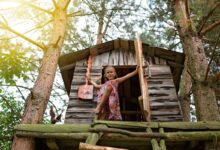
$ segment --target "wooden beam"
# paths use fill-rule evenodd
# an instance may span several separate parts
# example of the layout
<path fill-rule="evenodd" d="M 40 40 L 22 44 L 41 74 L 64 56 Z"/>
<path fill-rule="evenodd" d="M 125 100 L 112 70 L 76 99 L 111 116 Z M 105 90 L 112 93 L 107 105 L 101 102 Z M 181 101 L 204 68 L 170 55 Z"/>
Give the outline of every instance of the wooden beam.
<path fill-rule="evenodd" d="M 73 69 L 75 67 L 76 63 L 74 61 L 74 63 L 61 67 L 60 70 L 62 72 Z"/>
<path fill-rule="evenodd" d="M 15 126 L 15 131 L 21 131 L 45 133 L 88 133 L 91 128 L 91 126 L 93 126 L 97 124 L 103 124 L 108 126 L 109 127 L 119 128 L 124 129 L 124 128 L 129 129 L 146 129 L 147 127 L 154 128 L 174 129 L 175 130 L 220 130 L 220 122 L 218 121 L 212 121 L 202 122 L 204 121 L 198 122 L 141 122 L 121 121 L 114 121 L 96 120 L 92 125 L 88 124 L 54 124 L 56 125 L 48 124 L 20 124 Z"/>
<path fill-rule="evenodd" d="M 159 145 L 160 143 L 160 146 L 161 150 L 166 150 L 166 146 L 165 141 L 164 139 L 161 139 Z M 159 128 L 159 133 L 163 133 L 162 134 L 164 133 L 164 129 L 163 128 Z"/>
<path fill-rule="evenodd" d="M 144 113 L 143 115 L 147 121 L 150 121 L 150 101 L 148 91 L 147 80 L 144 76 L 143 65 L 143 56 L 142 47 L 142 43 L 139 37 L 137 37 L 137 40 L 135 42 L 135 47 L 136 55 L 137 65 L 139 66 L 138 70 L 140 85 L 141 91 L 141 95 L 143 99 L 143 107 Z"/>
<path fill-rule="evenodd" d="M 155 150 L 161 150 L 158 143 L 157 139 L 153 138 L 151 139 L 152 149 Z M 151 129 L 152 128 L 147 128 L 147 132 L 149 133 L 153 133 Z"/>
<path fill-rule="evenodd" d="M 96 144 L 103 134 L 103 133 L 101 130 L 100 132 L 94 133 L 89 133 L 91 134 L 87 137 L 86 142 L 87 144 L 96 145 Z M 97 124 L 99 125 L 95 125 L 94 128 L 90 129 L 89 131 L 93 129 L 96 130 L 94 129 L 100 128 L 104 128 L 102 129 L 108 128 L 106 125 L 102 124 Z"/>
<path fill-rule="evenodd" d="M 110 147 L 102 146 L 97 146 L 89 144 L 84 143 L 80 143 L 79 148 L 79 150 L 126 150 L 128 149 L 123 149 Z"/>
<path fill-rule="evenodd" d="M 209 141 L 214 139 L 212 138 L 220 139 L 220 132 L 219 130 L 217 131 L 188 131 L 182 132 L 184 131 L 174 132 L 166 132 L 160 135 L 165 136 L 166 142 L 171 141 L 179 142 L 182 141 Z M 85 140 L 89 135 L 89 133 L 61 133 L 57 134 L 53 133 L 31 132 L 23 131 L 25 132 L 18 131 L 14 134 L 17 136 L 22 137 L 42 138 L 51 138 L 63 140 L 65 139 L 78 140 Z M 152 139 L 148 137 L 150 136 L 143 137 L 145 136 L 138 137 L 137 135 L 136 137 L 124 135 L 116 133 L 108 133 L 101 137 L 100 141 L 104 141 L 108 142 L 119 141 L 127 142 L 148 141 Z M 125 144 L 127 143 L 122 143 Z"/>

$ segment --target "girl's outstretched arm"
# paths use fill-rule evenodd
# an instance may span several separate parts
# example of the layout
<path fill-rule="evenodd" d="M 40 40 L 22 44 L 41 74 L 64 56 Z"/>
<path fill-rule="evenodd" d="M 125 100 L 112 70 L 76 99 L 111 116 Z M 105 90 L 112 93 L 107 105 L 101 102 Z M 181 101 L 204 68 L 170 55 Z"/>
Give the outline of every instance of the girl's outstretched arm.
<path fill-rule="evenodd" d="M 87 78 L 89 82 L 90 83 L 96 88 L 100 89 L 101 87 L 101 85 L 99 85 L 94 81 L 90 79 L 92 78 L 87 77 Z"/>
<path fill-rule="evenodd" d="M 119 83 L 123 82 L 131 77 L 132 77 L 138 73 L 138 65 L 135 70 L 133 72 L 129 73 L 126 75 L 122 77 L 115 79 L 118 83 Z"/>

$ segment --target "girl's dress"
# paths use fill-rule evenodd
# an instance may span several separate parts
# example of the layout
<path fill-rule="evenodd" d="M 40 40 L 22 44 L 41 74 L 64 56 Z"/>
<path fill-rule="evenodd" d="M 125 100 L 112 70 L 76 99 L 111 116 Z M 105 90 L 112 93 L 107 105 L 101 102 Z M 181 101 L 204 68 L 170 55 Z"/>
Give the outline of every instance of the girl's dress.
<path fill-rule="evenodd" d="M 99 104 L 104 93 L 107 87 L 110 86 L 112 87 L 112 91 L 111 92 L 108 100 L 104 106 L 101 111 L 98 115 L 98 119 L 103 120 L 122 120 L 122 117 L 120 112 L 120 108 L 118 92 L 118 82 L 117 84 L 116 80 L 110 80 L 106 82 L 105 82 L 100 89 L 99 93 L 98 94 L 97 103 Z"/>

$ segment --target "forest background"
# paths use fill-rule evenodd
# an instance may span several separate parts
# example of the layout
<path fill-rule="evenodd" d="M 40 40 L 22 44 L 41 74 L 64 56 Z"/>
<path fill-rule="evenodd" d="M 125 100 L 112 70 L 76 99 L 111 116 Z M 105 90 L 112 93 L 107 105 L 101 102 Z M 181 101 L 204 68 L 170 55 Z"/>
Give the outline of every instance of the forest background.
<path fill-rule="evenodd" d="M 120 0 L 114 0 L 110 1 L 104 0 L 56 0 L 0 0 L 0 149 L 5 150 L 10 149 L 12 145 L 13 127 L 21 122 L 26 123 L 50 123 L 50 117 L 49 112 L 51 105 L 57 115 L 65 110 L 68 103 L 68 97 L 65 91 L 63 83 L 57 63 L 58 57 L 63 54 L 84 49 L 93 45 L 119 38 L 134 40 L 137 32 L 141 33 L 141 38 L 144 43 L 174 51 L 186 53 L 185 68 L 183 72 L 179 96 L 184 116 L 185 121 L 209 120 L 219 120 L 218 103 L 220 99 L 220 85 L 219 81 L 220 77 L 220 43 L 219 39 L 220 35 L 220 2 L 217 0 L 206 1 L 200 0 L 165 0 L 153 0 L 149 1 L 145 0 L 128 0 L 124 1 Z M 36 115 L 36 119 L 29 122 L 25 118 L 28 111 L 28 107 L 34 108 L 34 104 L 29 104 L 30 95 L 36 92 L 36 87 L 41 84 L 39 75 L 44 73 L 42 68 L 46 68 L 48 61 L 47 57 L 54 62 L 53 68 L 55 79 L 53 79 L 53 75 L 48 81 L 48 90 L 45 97 L 41 96 L 46 105 L 42 105 L 42 111 Z M 200 101 L 206 108 L 207 104 L 199 97 L 204 88 L 205 92 L 214 93 L 211 97 L 211 104 L 210 108 L 204 109 L 199 106 Z M 192 68 L 192 66 L 202 66 L 198 68 Z M 197 54 L 198 46 L 200 50 L 199 55 Z M 202 114 L 203 109 L 207 115 Z M 64 119 L 64 112 L 61 119 Z"/>

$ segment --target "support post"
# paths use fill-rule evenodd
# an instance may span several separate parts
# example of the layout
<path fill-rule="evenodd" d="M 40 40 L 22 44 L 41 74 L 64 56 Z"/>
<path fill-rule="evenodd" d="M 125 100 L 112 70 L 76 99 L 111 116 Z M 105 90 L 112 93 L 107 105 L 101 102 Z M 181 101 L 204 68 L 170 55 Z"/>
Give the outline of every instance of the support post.
<path fill-rule="evenodd" d="M 98 132 L 100 133 L 90 133 L 90 134 L 86 140 L 86 142 L 87 144 L 96 145 L 96 144 L 103 134 L 103 132 Z M 105 125 L 97 125 L 93 128 L 107 128 L 107 126 Z"/>
<path fill-rule="evenodd" d="M 139 66 L 138 71 L 140 84 L 142 99 L 143 97 L 143 104 L 144 114 L 143 114 L 146 120 L 146 121 L 150 121 L 150 101 L 148 91 L 147 80 L 144 76 L 143 67 L 144 66 L 143 63 L 144 61 L 143 60 L 142 43 L 138 35 L 137 38 L 137 39 L 134 44 L 135 44 L 135 50 L 136 54 L 137 64 Z"/>
<path fill-rule="evenodd" d="M 157 140 L 154 138 L 151 139 L 152 149 L 155 150 L 161 150 Z M 147 128 L 147 132 L 149 133 L 153 133 L 151 128 Z"/>
<path fill-rule="evenodd" d="M 166 150 L 166 146 L 165 141 L 166 140 L 162 139 L 161 138 L 160 143 L 161 150 Z M 164 134 L 164 128 L 159 128 L 159 133 Z"/>

